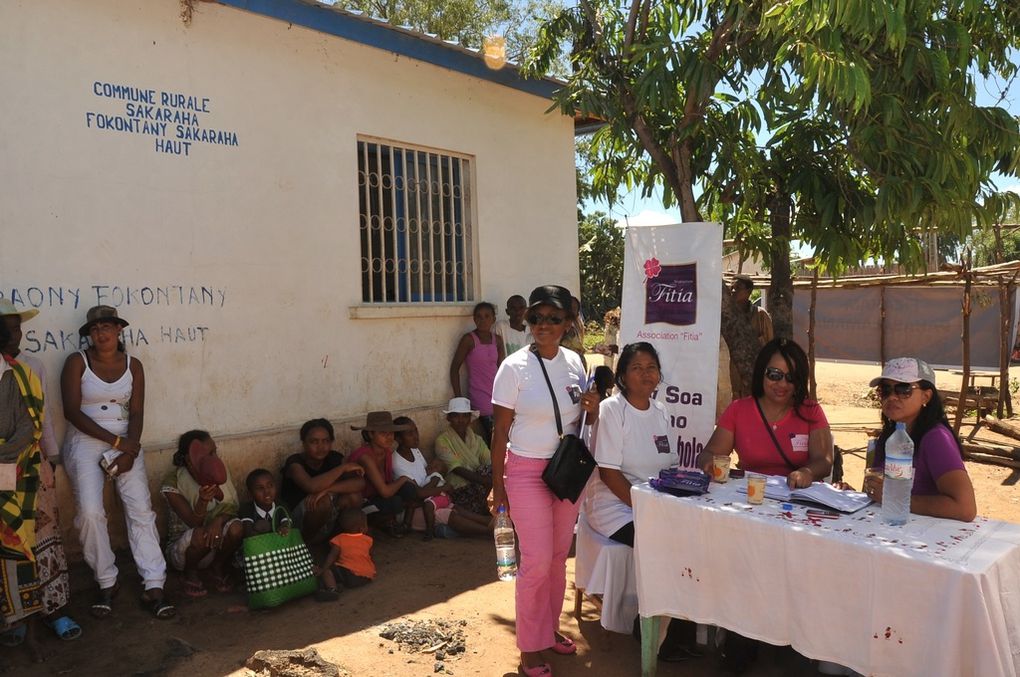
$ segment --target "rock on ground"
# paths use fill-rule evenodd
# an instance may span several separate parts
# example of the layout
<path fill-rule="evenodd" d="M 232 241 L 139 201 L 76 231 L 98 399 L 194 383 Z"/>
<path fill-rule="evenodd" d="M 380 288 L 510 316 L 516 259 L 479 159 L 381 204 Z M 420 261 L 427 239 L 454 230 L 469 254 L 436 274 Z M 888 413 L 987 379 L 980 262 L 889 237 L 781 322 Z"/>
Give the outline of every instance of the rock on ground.
<path fill-rule="evenodd" d="M 256 673 L 260 677 L 350 677 L 350 673 L 327 661 L 314 648 L 301 651 L 265 650 L 258 651 L 246 661 L 245 666 Z"/>

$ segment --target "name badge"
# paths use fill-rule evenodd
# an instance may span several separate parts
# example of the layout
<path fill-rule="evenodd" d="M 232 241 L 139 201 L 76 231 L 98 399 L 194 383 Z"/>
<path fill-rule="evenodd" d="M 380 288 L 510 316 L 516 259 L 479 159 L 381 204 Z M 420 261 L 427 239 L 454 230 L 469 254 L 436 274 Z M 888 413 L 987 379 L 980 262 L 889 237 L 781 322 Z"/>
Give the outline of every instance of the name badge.
<path fill-rule="evenodd" d="M 579 404 L 582 394 L 581 387 L 575 384 L 570 384 L 572 385 L 567 386 L 567 391 L 570 398 L 573 404 Z"/>
<path fill-rule="evenodd" d="M 668 438 L 664 435 L 654 435 L 653 440 L 658 453 L 661 454 L 668 454 L 672 453 L 670 447 Z"/>
<path fill-rule="evenodd" d="M 805 434 L 795 434 L 790 436 L 793 453 L 807 453 L 809 444 L 809 436 Z"/>

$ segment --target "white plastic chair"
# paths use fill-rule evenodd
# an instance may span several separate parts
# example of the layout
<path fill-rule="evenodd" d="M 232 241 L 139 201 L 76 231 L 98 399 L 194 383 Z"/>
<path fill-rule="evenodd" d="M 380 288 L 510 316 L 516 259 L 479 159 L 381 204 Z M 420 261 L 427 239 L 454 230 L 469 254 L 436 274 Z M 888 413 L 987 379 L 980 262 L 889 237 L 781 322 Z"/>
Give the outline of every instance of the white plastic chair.
<path fill-rule="evenodd" d="M 632 548 L 603 536 L 590 527 L 582 510 L 578 520 L 575 554 L 575 617 L 580 618 L 582 597 L 585 593 L 602 601 L 596 603 L 600 609 L 600 623 L 606 630 L 629 635 L 632 631 L 633 623 L 638 614 L 638 605 L 634 561 Z"/>

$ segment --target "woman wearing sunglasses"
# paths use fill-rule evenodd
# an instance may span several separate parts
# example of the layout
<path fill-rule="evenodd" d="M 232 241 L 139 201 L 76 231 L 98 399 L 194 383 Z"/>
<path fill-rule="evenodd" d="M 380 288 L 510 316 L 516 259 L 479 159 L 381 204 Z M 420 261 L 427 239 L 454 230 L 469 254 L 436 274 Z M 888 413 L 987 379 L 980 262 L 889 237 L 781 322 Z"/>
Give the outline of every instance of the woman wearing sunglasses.
<path fill-rule="evenodd" d="M 761 348 L 754 365 L 751 382 L 751 396 L 734 400 L 719 419 L 716 429 L 697 462 L 707 474 L 711 472 L 714 455 L 727 456 L 736 448 L 740 468 L 755 473 L 786 476 L 790 488 L 808 487 L 812 482 L 824 479 L 831 471 L 833 455 L 833 440 L 825 414 L 816 402 L 807 400 L 808 360 L 802 348 L 791 340 L 780 338 L 769 341 Z M 758 642 L 728 630 L 722 652 L 722 668 L 738 675 L 746 670 L 757 654 Z"/>
<path fill-rule="evenodd" d="M 948 422 L 935 383 L 935 374 L 928 364 L 917 358 L 897 358 L 887 362 L 881 375 L 869 383 L 876 388 L 882 404 L 883 429 L 876 445 L 876 466 L 884 467 L 886 441 L 894 431 L 896 423 L 903 422 L 915 446 L 913 460 L 914 474 L 910 512 L 917 514 L 967 521 L 973 520 L 977 513 L 974 489 L 962 459 L 962 449 Z M 864 490 L 872 500 L 880 503 L 882 498 L 882 477 L 869 475 L 865 480 Z"/>
<path fill-rule="evenodd" d="M 536 288 L 530 295 L 526 319 L 530 327 L 533 343 L 530 350 L 520 349 L 506 358 L 497 371 L 492 392 L 494 416 L 493 444 L 491 452 L 493 512 L 506 505 L 516 529 L 521 555 L 516 581 L 516 635 L 521 657 L 520 671 L 529 677 L 550 677 L 553 671 L 541 653 L 546 650 L 565 655 L 577 653 L 576 643 L 559 632 L 559 621 L 566 585 L 566 562 L 579 509 L 579 504 L 557 499 L 540 477 L 559 444 L 553 401 L 557 403 L 564 433 L 577 433 L 582 410 L 587 411 L 589 422 L 597 415 L 599 399 L 597 392 L 584 392 L 586 375 L 578 354 L 559 345 L 573 317 L 570 292 L 563 287 L 550 285 Z"/>
<path fill-rule="evenodd" d="M 816 402 L 807 400 L 808 361 L 803 349 L 793 341 L 781 338 L 765 343 L 756 358 L 751 385 L 752 395 L 732 402 L 719 419 L 716 429 L 698 460 L 698 465 L 707 472 L 711 471 L 714 455 L 727 456 L 736 448 L 739 468 L 755 473 L 786 476 L 790 488 L 808 487 L 812 482 L 824 479 L 832 471 L 833 441 L 827 420 L 822 409 Z"/>

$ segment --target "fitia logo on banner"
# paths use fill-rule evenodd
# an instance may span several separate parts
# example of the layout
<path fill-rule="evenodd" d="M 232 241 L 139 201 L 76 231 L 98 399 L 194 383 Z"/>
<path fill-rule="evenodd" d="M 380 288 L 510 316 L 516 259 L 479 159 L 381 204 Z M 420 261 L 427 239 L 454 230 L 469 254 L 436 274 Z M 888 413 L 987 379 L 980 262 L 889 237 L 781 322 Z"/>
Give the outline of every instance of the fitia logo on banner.
<path fill-rule="evenodd" d="M 697 295 L 697 264 L 663 265 L 655 258 L 650 258 L 644 263 L 646 292 L 645 323 L 659 322 L 675 325 L 690 325 L 696 323 Z"/>

